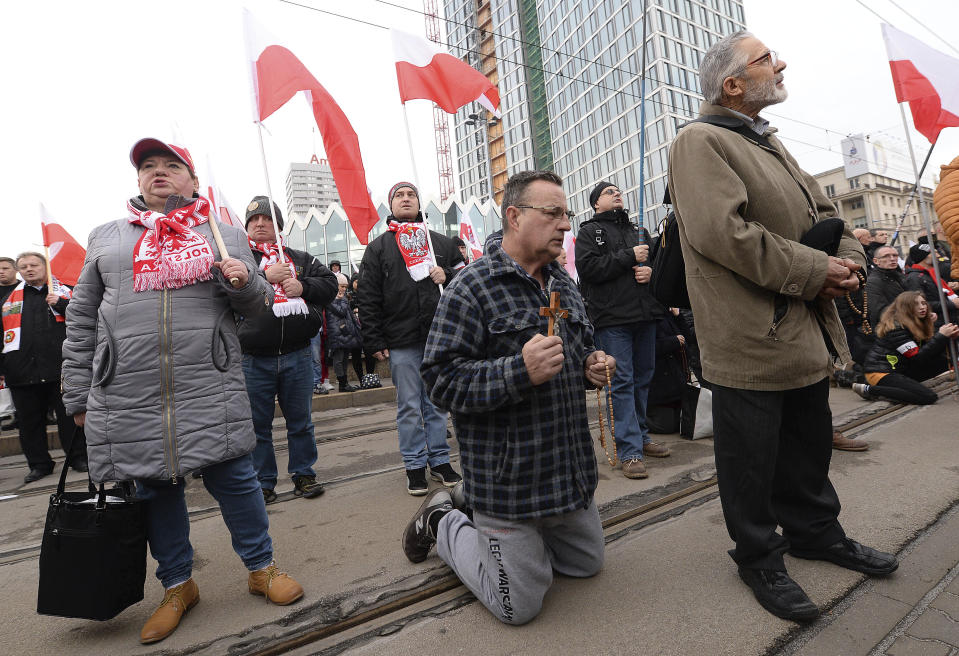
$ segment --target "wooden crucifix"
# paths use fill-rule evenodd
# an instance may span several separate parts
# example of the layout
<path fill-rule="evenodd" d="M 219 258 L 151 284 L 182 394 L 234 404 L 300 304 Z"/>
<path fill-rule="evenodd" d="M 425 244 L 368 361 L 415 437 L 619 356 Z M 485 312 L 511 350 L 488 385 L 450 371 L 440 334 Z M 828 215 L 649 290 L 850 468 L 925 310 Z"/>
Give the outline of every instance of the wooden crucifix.
<path fill-rule="evenodd" d="M 547 336 L 553 336 L 556 319 L 566 318 L 569 313 L 568 309 L 560 308 L 560 294 L 557 290 L 550 294 L 550 305 L 547 307 L 540 307 L 539 312 L 540 316 L 549 316 L 548 325 Z"/>

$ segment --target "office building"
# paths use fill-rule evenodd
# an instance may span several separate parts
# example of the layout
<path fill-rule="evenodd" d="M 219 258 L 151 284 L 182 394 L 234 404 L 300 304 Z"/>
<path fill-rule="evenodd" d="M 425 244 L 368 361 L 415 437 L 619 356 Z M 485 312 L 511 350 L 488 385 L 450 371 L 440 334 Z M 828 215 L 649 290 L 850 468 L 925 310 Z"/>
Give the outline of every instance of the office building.
<path fill-rule="evenodd" d="M 332 203 L 340 201 L 337 192 L 329 163 L 326 159 L 319 159 L 315 153 L 307 163 L 291 163 L 286 180 L 287 215 L 297 214 L 304 215 L 313 207 L 322 214 Z"/>
<path fill-rule="evenodd" d="M 588 194 L 597 181 L 611 179 L 624 191 L 626 204 L 634 216 L 640 209 L 640 139 L 643 55 L 643 0 L 630 0 L 622 3 L 573 0 L 445 0 L 445 13 L 450 52 L 465 59 L 497 83 L 502 99 L 502 120 L 491 128 L 481 120 L 492 116 L 474 103 L 459 110 L 455 119 L 455 144 L 461 195 L 486 198 L 492 177 L 492 192 L 498 203 L 508 175 L 524 169 L 547 168 L 561 176 L 578 221 L 589 218 Z M 646 227 L 651 228 L 665 215 L 661 203 L 666 184 L 667 148 L 682 123 L 696 116 L 702 99 L 698 73 L 701 56 L 717 39 L 746 27 L 742 0 L 646 0 L 648 22 L 645 28 L 646 153 L 643 202 Z M 470 114 L 479 114 L 480 120 L 469 126 Z"/>

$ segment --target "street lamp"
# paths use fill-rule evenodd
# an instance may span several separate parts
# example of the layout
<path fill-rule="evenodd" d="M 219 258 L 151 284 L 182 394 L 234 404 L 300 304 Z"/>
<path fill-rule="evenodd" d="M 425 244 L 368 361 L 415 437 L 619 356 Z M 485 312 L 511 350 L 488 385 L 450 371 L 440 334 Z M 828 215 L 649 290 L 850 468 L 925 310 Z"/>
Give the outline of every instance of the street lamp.
<path fill-rule="evenodd" d="M 489 129 L 497 124 L 499 120 L 495 117 L 488 118 L 482 117 L 476 113 L 470 113 L 465 123 L 468 126 L 475 126 L 479 124 L 483 126 L 483 145 L 487 160 L 487 176 L 488 188 L 487 198 L 491 205 L 493 202 L 493 187 L 492 158 L 489 146 Z M 489 235 L 485 213 L 483 219 L 485 237 Z"/>

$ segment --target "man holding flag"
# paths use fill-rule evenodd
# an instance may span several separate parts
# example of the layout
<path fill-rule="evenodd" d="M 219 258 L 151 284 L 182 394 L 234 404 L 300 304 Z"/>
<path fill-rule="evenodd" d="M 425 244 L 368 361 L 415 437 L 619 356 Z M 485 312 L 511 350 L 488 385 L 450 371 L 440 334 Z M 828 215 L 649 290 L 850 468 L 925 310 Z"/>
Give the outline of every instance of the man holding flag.
<path fill-rule="evenodd" d="M 52 277 L 48 288 L 46 257 L 39 253 L 27 252 L 17 256 L 16 265 L 23 280 L 9 295 L 2 305 L 3 351 L 0 355 L 0 372 L 11 392 L 18 419 L 21 448 L 29 466 L 24 482 L 28 484 L 52 473 L 55 465 L 47 449 L 46 418 L 48 408 L 53 407 L 57 418 L 59 441 L 66 452 L 74 431 L 73 421 L 65 411 L 60 391 L 61 349 L 65 336 L 65 313 L 72 291 Z M 73 468 L 78 471 L 87 471 L 86 449 L 83 445 L 74 461 Z"/>
<path fill-rule="evenodd" d="M 286 421 L 289 450 L 288 470 L 293 479 L 295 496 L 316 497 L 324 492 L 312 468 L 317 456 L 311 412 L 313 372 L 310 341 L 323 325 L 323 308 L 337 295 L 337 282 L 333 274 L 308 253 L 285 247 L 275 228 L 283 228 L 283 216 L 274 202 L 276 225 L 271 217 L 269 198 L 257 195 L 247 206 L 246 227 L 254 259 L 275 292 L 272 310 L 238 322 L 238 332 L 243 352 L 243 368 L 256 436 L 254 463 L 266 503 L 276 501 L 277 466 L 273 443 L 272 425 L 274 414 L 274 404 L 277 399 Z"/>
<path fill-rule="evenodd" d="M 379 360 L 390 358 L 392 378 L 397 391 L 397 419 L 400 449 L 408 477 L 408 492 L 416 497 L 428 493 L 426 468 L 429 464 L 431 476 L 450 488 L 462 479 L 451 467 L 446 433 L 447 417 L 429 400 L 419 372 L 430 325 L 440 297 L 440 289 L 465 263 L 451 238 L 425 228 L 417 188 L 410 182 L 399 182 L 389 191 L 388 200 L 392 214 L 387 218 L 389 230 L 371 242 L 363 257 L 359 287 L 359 307 L 364 349 Z"/>

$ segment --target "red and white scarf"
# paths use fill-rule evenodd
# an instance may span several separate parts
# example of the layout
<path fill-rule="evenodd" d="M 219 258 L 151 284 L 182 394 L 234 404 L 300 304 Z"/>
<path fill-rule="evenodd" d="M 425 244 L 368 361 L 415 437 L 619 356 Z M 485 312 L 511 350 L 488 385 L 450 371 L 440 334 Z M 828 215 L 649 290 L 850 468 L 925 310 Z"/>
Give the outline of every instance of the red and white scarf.
<path fill-rule="evenodd" d="M 272 285 L 274 290 L 273 312 L 275 316 L 282 317 L 297 314 L 308 314 L 308 309 L 304 300 L 299 297 L 288 297 L 281 284 L 277 283 Z M 264 272 L 272 264 L 279 262 L 279 249 L 282 244 L 279 235 L 276 242 L 269 242 L 257 243 L 249 240 L 251 248 L 264 254 L 260 262 L 259 269 Z M 292 262 L 287 258 L 286 263 L 294 280 L 296 278 L 296 269 Z"/>
<path fill-rule="evenodd" d="M 428 235 L 426 226 L 420 222 L 405 222 L 401 223 L 394 220 L 388 222 L 388 230 L 396 233 L 396 239 L 397 245 L 406 265 L 408 271 L 414 281 L 420 281 L 429 276 L 429 271 L 436 264 L 430 249 Z"/>
<path fill-rule="evenodd" d="M 20 345 L 21 327 L 25 284 L 22 280 L 19 285 L 14 289 L 2 305 L 3 353 L 8 353 L 18 350 Z M 60 283 L 56 278 L 52 277 L 52 285 L 51 292 L 64 299 L 70 299 L 72 295 L 70 288 Z M 65 323 L 65 318 L 51 306 L 48 306 L 57 323 Z"/>
<path fill-rule="evenodd" d="M 179 288 L 212 278 L 211 269 L 215 259 L 212 247 L 205 237 L 191 228 L 209 221 L 210 204 L 205 198 L 198 197 L 191 203 L 167 214 L 141 209 L 128 202 L 127 207 L 131 214 L 128 222 L 147 228 L 136 245 L 133 258 L 134 291 L 158 290 Z"/>

